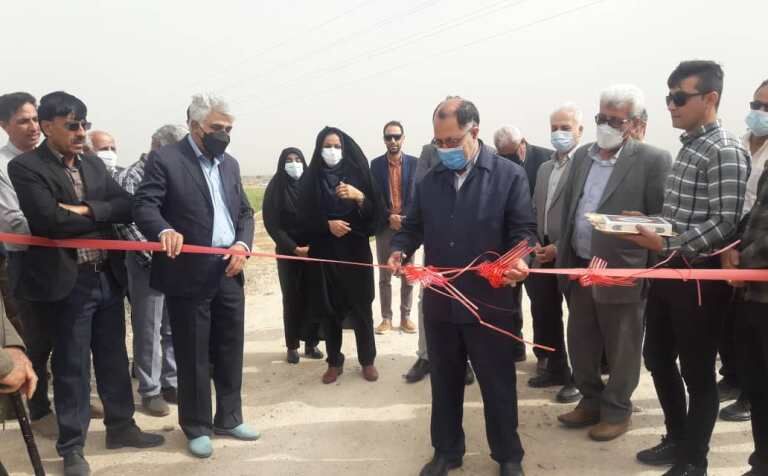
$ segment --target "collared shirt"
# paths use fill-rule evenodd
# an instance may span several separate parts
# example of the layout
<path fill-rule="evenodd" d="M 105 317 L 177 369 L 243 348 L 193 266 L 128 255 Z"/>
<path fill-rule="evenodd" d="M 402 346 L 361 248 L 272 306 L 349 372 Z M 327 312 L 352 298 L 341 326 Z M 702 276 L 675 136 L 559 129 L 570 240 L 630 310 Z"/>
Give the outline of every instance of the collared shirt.
<path fill-rule="evenodd" d="M 115 178 L 119 185 L 130 194 L 133 195 L 143 179 L 147 156 L 143 154 L 139 160 L 127 168 L 121 170 Z M 135 223 L 127 224 L 118 224 L 114 225 L 115 232 L 120 239 L 132 241 L 140 241 L 144 242 L 148 241 L 139 230 Z M 142 267 L 149 268 L 151 264 L 151 253 L 146 251 L 135 252 L 136 259 Z"/>
<path fill-rule="evenodd" d="M 30 234 L 29 226 L 26 218 L 20 208 L 18 198 L 12 183 L 7 173 L 7 167 L 10 160 L 23 153 L 9 141 L 4 147 L 0 148 L 0 231 L 9 233 L 26 234 Z M 10 251 L 21 251 L 26 250 L 26 246 L 22 245 L 4 244 L 3 246 Z"/>
<path fill-rule="evenodd" d="M 556 151 L 554 154 L 554 166 L 549 178 L 544 213 L 544 229 L 546 234 L 548 234 L 548 211 L 551 207 L 554 196 L 562 178 L 567 165 L 573 157 L 570 151 L 561 158 Z"/>
<path fill-rule="evenodd" d="M 472 158 L 467 164 L 465 168 L 461 171 L 456 171 L 454 175 L 455 175 L 455 187 L 457 191 L 459 191 L 472 170 L 479 155 L 481 147 L 479 145 L 476 152 Z"/>
<path fill-rule="evenodd" d="M 402 211 L 402 168 L 403 164 L 402 155 L 400 155 L 394 159 L 387 157 L 389 176 L 389 189 L 391 204 L 390 214 L 400 214 Z"/>
<path fill-rule="evenodd" d="M 56 158 L 59 165 L 64 168 L 65 172 L 71 181 L 77 198 L 82 204 L 85 199 L 85 184 L 82 177 L 81 170 L 81 159 L 79 155 L 76 155 L 71 166 L 69 166 L 65 163 L 63 154 L 51 147 L 49 142 L 48 147 Z M 78 264 L 89 263 L 96 263 L 106 260 L 107 256 L 107 252 L 103 250 L 89 249 L 77 249 L 77 260 Z"/>
<path fill-rule="evenodd" d="M 679 250 L 689 256 L 695 256 L 705 252 L 720 249 L 735 234 L 742 213 L 747 181 L 751 168 L 749 154 L 737 137 L 722 128 L 720 122 L 715 122 L 701 127 L 691 134 L 681 134 L 683 146 L 674 162 L 666 183 L 666 194 L 661 217 L 670 221 L 678 235 L 665 238 L 662 254 L 667 255 L 674 251 Z"/>
<path fill-rule="evenodd" d="M 599 204 L 614 168 L 621 149 L 619 149 L 610 159 L 603 159 L 599 154 L 599 147 L 594 143 L 587 152 L 592 160 L 591 168 L 583 188 L 582 194 L 577 207 L 572 245 L 578 256 L 584 259 L 591 259 L 592 255 L 591 247 L 593 227 L 584 215 L 597 211 Z"/>
<path fill-rule="evenodd" d="M 768 141 L 766 141 L 755 153 L 751 155 L 751 171 L 747 182 L 744 206 L 743 214 L 747 214 L 751 210 L 755 203 L 757 197 L 758 183 L 768 160 Z M 750 140 L 752 136 L 751 132 L 747 132 L 742 138 L 742 144 L 748 152 L 750 149 Z"/>
<path fill-rule="evenodd" d="M 228 248 L 235 243 L 235 228 L 224 198 L 223 184 L 221 178 L 220 172 L 221 156 L 215 157 L 211 161 L 203 154 L 195 143 L 190 135 L 187 138 L 196 156 L 209 190 L 210 195 L 213 205 L 213 224 L 212 247 Z"/>

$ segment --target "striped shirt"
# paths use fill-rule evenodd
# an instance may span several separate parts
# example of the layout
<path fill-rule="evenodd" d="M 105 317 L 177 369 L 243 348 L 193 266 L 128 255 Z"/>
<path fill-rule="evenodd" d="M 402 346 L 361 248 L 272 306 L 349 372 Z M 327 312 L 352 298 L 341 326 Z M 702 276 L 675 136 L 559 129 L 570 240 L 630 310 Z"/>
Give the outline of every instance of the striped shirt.
<path fill-rule="evenodd" d="M 667 179 L 662 216 L 672 223 L 677 236 L 666 238 L 662 254 L 667 255 L 678 250 L 684 255 L 692 257 L 721 248 L 735 235 L 744 204 L 747 181 L 751 168 L 749 152 L 743 148 L 738 137 L 723 129 L 718 121 L 703 126 L 691 134 L 685 133 L 680 138 L 683 145 L 674 163 Z"/>
<path fill-rule="evenodd" d="M 131 195 L 134 195 L 139 186 L 143 180 L 147 156 L 143 153 L 139 160 L 127 168 L 123 169 L 116 175 L 115 179 L 121 187 Z M 129 224 L 115 224 L 114 228 L 117 235 L 120 239 L 140 242 L 144 242 L 148 241 L 140 231 L 135 223 Z M 146 269 L 150 268 L 152 257 L 150 252 L 143 251 L 133 253 L 139 264 Z"/>

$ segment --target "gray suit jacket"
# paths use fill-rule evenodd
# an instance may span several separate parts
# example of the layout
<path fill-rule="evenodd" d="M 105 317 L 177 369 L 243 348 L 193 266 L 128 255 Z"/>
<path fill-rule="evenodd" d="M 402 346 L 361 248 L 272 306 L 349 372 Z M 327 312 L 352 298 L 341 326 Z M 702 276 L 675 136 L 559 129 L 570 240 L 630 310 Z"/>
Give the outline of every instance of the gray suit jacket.
<path fill-rule="evenodd" d="M 555 189 L 553 198 L 548 211 L 546 209 L 547 197 L 550 177 L 555 165 L 555 155 L 553 154 L 551 159 L 541 165 L 538 171 L 536 180 L 533 205 L 536 211 L 537 223 L 537 232 L 540 242 L 544 242 L 545 234 L 548 238 L 550 243 L 555 244 L 559 241 L 561 234 L 561 218 L 563 210 L 563 192 L 571 169 L 572 159 L 566 164 L 558 184 Z M 547 214 L 549 226 L 549 233 L 546 233 L 545 226 L 545 210 Z"/>
<path fill-rule="evenodd" d="M 417 163 L 415 174 L 415 179 L 413 183 L 413 187 L 425 176 L 430 169 L 440 162 L 437 152 L 437 148 L 433 145 L 427 144 L 423 146 L 423 147 Z"/>
<path fill-rule="evenodd" d="M 672 158 L 668 152 L 630 139 L 622 149 L 599 204 L 597 213 L 610 214 L 620 214 L 625 211 L 637 211 L 647 215 L 659 215 L 663 206 L 665 182 L 671 166 Z M 565 191 L 561 224 L 562 236 L 558 248 L 557 267 L 577 267 L 580 261 L 572 245 L 578 204 L 583 193 L 585 183 L 593 162 L 587 151 L 593 144 L 588 144 L 575 151 L 570 178 Z M 611 268 L 644 268 L 652 266 L 655 255 L 629 241 L 604 233 L 593 231 L 591 247 L 593 256 L 603 258 Z M 644 280 L 640 280 L 632 287 L 593 287 L 594 301 L 606 303 L 626 303 L 639 302 L 645 299 L 647 284 Z M 560 277 L 560 282 L 566 296 L 571 286 L 579 286 L 578 281 L 571 281 L 566 277 Z"/>

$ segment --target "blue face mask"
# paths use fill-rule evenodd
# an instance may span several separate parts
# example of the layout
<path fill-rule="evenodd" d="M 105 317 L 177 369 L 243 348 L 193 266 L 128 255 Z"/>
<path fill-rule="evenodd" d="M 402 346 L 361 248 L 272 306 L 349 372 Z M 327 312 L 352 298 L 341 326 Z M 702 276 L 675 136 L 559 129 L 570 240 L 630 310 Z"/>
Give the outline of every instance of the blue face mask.
<path fill-rule="evenodd" d="M 464 169 L 467 165 L 467 161 L 464 155 L 463 147 L 459 146 L 454 148 L 437 148 L 438 155 L 443 165 L 447 168 L 455 171 Z"/>
<path fill-rule="evenodd" d="M 573 148 L 575 142 L 572 131 L 557 130 L 551 133 L 551 143 L 555 149 L 559 152 L 563 153 L 567 152 Z"/>
<path fill-rule="evenodd" d="M 760 137 L 768 135 L 768 112 L 760 110 L 751 110 L 746 118 L 746 122 L 750 130 L 755 136 Z"/>

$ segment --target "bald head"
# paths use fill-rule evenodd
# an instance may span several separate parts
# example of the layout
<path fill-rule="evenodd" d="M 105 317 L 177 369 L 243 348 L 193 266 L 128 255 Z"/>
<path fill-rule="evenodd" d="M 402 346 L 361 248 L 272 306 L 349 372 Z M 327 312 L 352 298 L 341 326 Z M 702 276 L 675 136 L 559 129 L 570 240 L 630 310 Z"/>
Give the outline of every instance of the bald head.
<path fill-rule="evenodd" d="M 433 114 L 433 123 L 440 121 L 448 121 L 455 120 L 459 128 L 463 129 L 469 126 L 479 126 L 479 113 L 475 105 L 470 101 L 464 99 L 459 96 L 449 96 L 437 106 Z"/>

